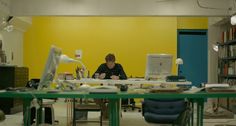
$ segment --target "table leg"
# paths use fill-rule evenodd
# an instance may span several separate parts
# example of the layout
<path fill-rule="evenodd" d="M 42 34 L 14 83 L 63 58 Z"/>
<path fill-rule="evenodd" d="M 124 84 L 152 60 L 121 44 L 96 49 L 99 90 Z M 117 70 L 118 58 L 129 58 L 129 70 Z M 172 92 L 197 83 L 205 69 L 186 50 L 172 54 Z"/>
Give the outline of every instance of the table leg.
<path fill-rule="evenodd" d="M 108 103 L 109 107 L 109 126 L 119 126 L 120 124 L 120 114 L 119 109 L 120 111 L 120 104 L 119 106 L 120 102 L 119 101 L 121 100 L 117 99 L 109 99 L 109 105 Z"/>
<path fill-rule="evenodd" d="M 23 99 L 23 116 L 24 126 L 30 126 L 31 120 L 31 113 L 30 104 L 32 99 L 28 98 L 24 98 L 26 99 Z"/>
<path fill-rule="evenodd" d="M 197 99 L 197 126 L 203 126 L 203 118 L 204 114 L 203 116 L 204 110 L 204 99 Z"/>
<path fill-rule="evenodd" d="M 118 126 L 120 126 L 120 122 L 121 114 L 121 99 L 118 99 L 117 103 L 118 101 L 117 105 L 118 105 L 117 111 L 118 109 L 117 114 L 118 118 L 117 116 L 118 120 Z"/>
<path fill-rule="evenodd" d="M 71 119 L 72 117 L 72 106 L 73 108 L 71 99 L 67 98 L 68 99 L 65 99 L 67 106 L 67 126 L 70 126 L 72 121 Z"/>
<path fill-rule="evenodd" d="M 192 110 L 191 117 L 191 126 L 194 126 L 194 102 L 192 98 L 190 102 L 191 102 L 191 112 Z"/>
<path fill-rule="evenodd" d="M 36 114 L 35 115 L 37 120 L 36 123 L 37 126 L 42 123 L 44 123 L 45 119 L 44 121 L 45 117 L 46 116 L 42 116 L 42 111 L 43 113 L 42 109 L 42 105 L 43 103 L 42 99 L 38 99 L 38 100 L 40 107 L 39 109 L 35 108 Z"/>
<path fill-rule="evenodd" d="M 204 99 L 200 99 L 200 118 L 201 116 L 200 122 L 200 126 L 203 126 L 203 122 L 204 114 L 203 115 L 204 111 Z"/>
<path fill-rule="evenodd" d="M 72 110 L 73 116 L 72 118 L 73 122 L 73 126 L 76 126 L 75 111 L 75 99 L 74 97 L 72 103 L 73 101 L 73 105 L 71 106 L 73 106 Z"/>

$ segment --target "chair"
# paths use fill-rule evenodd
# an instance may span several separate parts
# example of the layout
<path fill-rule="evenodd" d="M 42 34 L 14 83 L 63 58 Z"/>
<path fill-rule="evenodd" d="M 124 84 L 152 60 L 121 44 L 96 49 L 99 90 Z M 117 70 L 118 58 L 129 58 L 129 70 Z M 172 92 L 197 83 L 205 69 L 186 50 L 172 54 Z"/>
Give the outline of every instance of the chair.
<path fill-rule="evenodd" d="M 41 107 L 43 108 L 42 119 L 42 123 L 45 123 L 54 125 L 55 123 L 59 123 L 59 121 L 57 120 L 55 120 L 54 111 L 53 105 L 56 101 L 56 99 L 42 99 L 42 105 Z M 38 87 L 38 85 L 40 81 L 40 79 L 36 78 L 34 78 L 27 82 L 26 87 L 29 88 L 37 89 Z M 36 122 L 34 121 L 36 118 L 35 114 L 36 110 L 35 108 L 31 108 L 31 125 Z"/>
<path fill-rule="evenodd" d="M 142 108 L 141 107 L 137 107 L 135 104 L 134 98 L 131 98 L 127 99 L 121 99 L 121 106 L 125 113 L 128 109 L 131 109 L 133 112 L 135 109 L 139 109 L 138 110 L 140 113 Z M 120 85 L 119 89 L 120 87 L 120 91 L 125 92 L 127 92 L 128 88 L 128 85 Z"/>
<path fill-rule="evenodd" d="M 44 123 L 48 124 L 52 124 L 54 126 L 55 124 L 55 122 L 59 122 L 54 120 L 56 119 L 55 118 L 53 104 L 56 102 L 53 100 L 45 100 L 44 98 L 42 106 L 43 111 L 42 109 L 42 121 L 43 125 Z"/>
<path fill-rule="evenodd" d="M 83 102 L 83 99 L 79 99 L 79 103 L 75 105 L 74 110 L 76 112 L 86 112 L 86 114 L 82 116 L 86 116 L 84 119 L 85 120 L 76 120 L 76 122 L 99 122 L 100 124 L 100 126 L 102 126 L 102 121 L 103 123 L 102 119 L 103 113 L 102 108 L 103 106 L 102 105 L 104 104 L 100 103 L 102 104 L 88 103 L 90 102 L 86 99 L 85 98 Z M 95 121 L 87 120 L 87 113 L 89 111 L 100 111 L 100 117 L 99 121 Z M 75 119 L 76 119 L 76 117 L 72 117 Z M 103 102 L 103 100 L 100 101 Z M 76 116 L 75 114 L 74 116 Z"/>
<path fill-rule="evenodd" d="M 142 113 L 146 121 L 150 123 L 169 124 L 182 126 L 186 126 L 188 123 L 190 115 L 190 110 L 187 103 L 182 99 L 144 99 L 144 103 L 143 101 L 142 106 L 143 110 Z"/>
<path fill-rule="evenodd" d="M 121 102 L 121 106 L 124 111 L 125 112 L 130 109 L 133 111 L 136 109 L 138 109 L 138 110 L 140 113 L 142 108 L 135 105 L 135 102 L 133 98 L 130 99 L 122 99 Z"/>
<path fill-rule="evenodd" d="M 54 110 L 53 105 L 56 101 L 53 99 L 42 99 L 42 103 L 41 107 L 42 109 L 41 124 L 49 124 L 54 125 L 59 123 L 59 121 L 57 120 L 55 120 Z M 37 108 L 33 107 L 30 109 L 31 113 L 30 111 L 31 115 L 31 125 L 37 122 L 34 122 L 37 120 L 36 113 L 36 109 Z"/>

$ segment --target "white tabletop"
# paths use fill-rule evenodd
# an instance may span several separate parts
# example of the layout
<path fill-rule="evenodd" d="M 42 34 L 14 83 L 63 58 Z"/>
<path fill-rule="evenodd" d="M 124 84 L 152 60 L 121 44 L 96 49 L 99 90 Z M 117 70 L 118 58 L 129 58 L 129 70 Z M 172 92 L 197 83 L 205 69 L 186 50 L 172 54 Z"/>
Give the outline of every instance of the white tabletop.
<path fill-rule="evenodd" d="M 140 79 L 132 78 L 125 80 L 117 80 L 103 79 L 105 80 L 100 79 L 86 78 L 82 78 L 84 79 L 76 80 L 66 80 L 66 81 L 70 83 L 81 84 L 112 84 L 110 85 L 117 84 L 132 84 L 136 85 L 145 84 L 167 84 L 184 85 L 191 85 L 192 83 L 188 81 L 182 82 L 167 82 L 163 80 L 150 80 Z M 64 80 L 59 80 L 59 82 L 63 82 Z"/>

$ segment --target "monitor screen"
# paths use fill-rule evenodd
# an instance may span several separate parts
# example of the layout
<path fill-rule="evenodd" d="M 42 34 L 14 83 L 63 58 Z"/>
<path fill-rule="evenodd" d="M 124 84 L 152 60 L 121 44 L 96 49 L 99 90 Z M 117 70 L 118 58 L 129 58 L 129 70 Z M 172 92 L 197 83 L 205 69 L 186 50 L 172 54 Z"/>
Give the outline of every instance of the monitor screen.
<path fill-rule="evenodd" d="M 48 57 L 44 70 L 39 83 L 38 90 L 43 90 L 41 89 L 49 87 L 53 80 L 55 76 L 57 67 L 59 64 L 61 53 L 62 53 L 60 48 L 54 47 L 56 46 L 51 46 Z"/>
<path fill-rule="evenodd" d="M 172 60 L 173 56 L 169 54 L 148 54 L 147 57 L 146 70 L 145 75 L 145 79 L 149 79 L 147 80 L 154 79 L 165 79 L 166 76 L 171 75 L 172 65 Z"/>

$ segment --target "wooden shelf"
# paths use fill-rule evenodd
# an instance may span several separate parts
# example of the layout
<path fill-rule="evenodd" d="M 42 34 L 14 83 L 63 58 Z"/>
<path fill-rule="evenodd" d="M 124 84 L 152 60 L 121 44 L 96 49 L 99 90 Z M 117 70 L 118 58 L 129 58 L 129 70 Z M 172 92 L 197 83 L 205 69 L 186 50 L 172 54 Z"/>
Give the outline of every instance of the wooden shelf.
<path fill-rule="evenodd" d="M 218 42 L 215 44 L 217 44 L 219 48 L 218 54 L 218 67 L 219 73 L 217 73 L 218 81 L 218 83 L 227 83 L 231 85 L 235 85 L 233 84 L 236 83 L 236 57 L 235 53 L 236 45 L 236 27 L 231 25 L 230 22 L 230 18 L 222 18 L 222 19 L 215 23 L 214 29 L 213 28 L 208 31 L 212 30 L 212 35 L 214 35 L 218 36 L 217 38 Z M 236 112 L 234 108 L 230 108 L 230 106 L 235 106 L 236 104 L 232 102 L 230 102 L 229 98 L 225 99 L 226 98 L 221 98 L 217 100 L 220 107 L 224 106 L 225 109 Z M 223 73 L 229 73 L 235 73 L 232 75 L 228 75 Z M 218 32 L 213 33 L 213 30 L 216 30 Z M 213 40 L 215 39 L 209 38 Z M 225 114 L 224 116 L 221 117 L 225 117 Z"/>
<path fill-rule="evenodd" d="M 236 57 L 225 57 L 223 58 L 219 58 L 222 60 L 236 60 Z"/>
<path fill-rule="evenodd" d="M 217 42 L 217 43 L 219 46 L 232 45 L 236 44 L 236 40 L 230 40 L 224 43 L 220 42 Z"/>
<path fill-rule="evenodd" d="M 236 78 L 236 75 L 217 75 L 223 78 Z"/>

